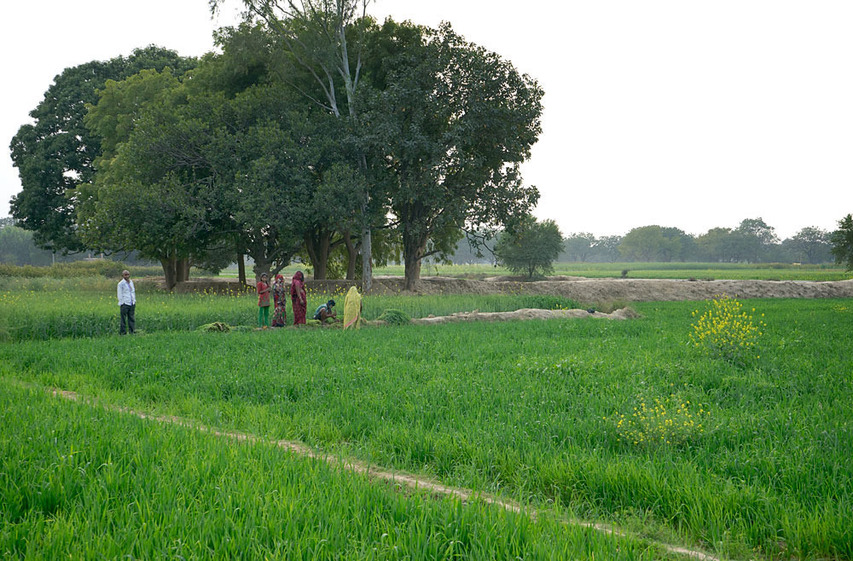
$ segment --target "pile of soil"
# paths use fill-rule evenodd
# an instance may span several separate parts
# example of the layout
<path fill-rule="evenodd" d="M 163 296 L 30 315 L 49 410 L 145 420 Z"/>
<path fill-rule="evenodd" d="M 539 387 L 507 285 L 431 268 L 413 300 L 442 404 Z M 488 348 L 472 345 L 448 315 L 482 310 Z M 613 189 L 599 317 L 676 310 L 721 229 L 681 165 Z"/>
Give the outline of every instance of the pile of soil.
<path fill-rule="evenodd" d="M 460 312 L 447 316 L 434 316 L 412 319 L 411 324 L 417 324 L 430 325 L 471 321 L 500 321 L 569 318 L 586 318 L 601 319 L 624 320 L 639 317 L 637 313 L 629 307 L 616 310 L 611 313 L 604 313 L 590 309 L 586 310 L 577 309 L 567 310 L 524 309 L 508 312 L 480 312 L 476 310 L 469 312 Z"/>
<path fill-rule="evenodd" d="M 724 295 L 740 298 L 853 298 L 853 280 L 823 282 L 801 281 L 733 280 L 620 279 L 615 278 L 593 279 L 578 277 L 551 277 L 544 281 L 525 282 L 499 277 L 482 280 L 472 280 L 447 277 L 425 277 L 416 282 L 414 290 L 406 292 L 403 277 L 380 277 L 374 277 L 372 294 L 520 294 L 558 295 L 573 299 L 585 305 L 619 302 L 705 300 Z M 176 285 L 175 292 L 239 292 L 241 287 L 236 281 L 225 279 L 197 279 Z M 340 280 L 307 280 L 306 285 L 309 290 L 328 293 L 345 292 L 352 285 L 360 286 L 359 282 Z"/>
<path fill-rule="evenodd" d="M 525 282 L 505 280 L 501 277 L 483 280 L 471 280 L 442 277 L 426 277 L 416 282 L 414 293 L 431 294 L 443 293 L 448 294 L 470 293 L 474 294 L 517 293 L 556 295 L 567 297 L 585 304 L 620 302 L 704 300 L 723 295 L 740 298 L 853 298 L 853 280 L 825 282 L 749 280 L 681 280 L 659 279 L 592 279 L 577 277 L 550 278 L 544 281 Z M 404 279 L 380 277 L 374 280 L 375 291 L 404 292 Z"/>

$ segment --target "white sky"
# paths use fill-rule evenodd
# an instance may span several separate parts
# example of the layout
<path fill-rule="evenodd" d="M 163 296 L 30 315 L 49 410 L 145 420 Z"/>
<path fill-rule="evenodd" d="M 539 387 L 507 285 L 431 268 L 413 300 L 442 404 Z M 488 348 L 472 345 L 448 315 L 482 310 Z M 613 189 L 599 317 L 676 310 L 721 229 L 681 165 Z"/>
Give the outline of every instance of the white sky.
<path fill-rule="evenodd" d="M 715 226 L 736 227 L 742 219 L 762 217 L 784 239 L 807 225 L 834 231 L 838 219 L 853 211 L 853 12 L 851 0 L 560 0 L 376 0 L 369 12 L 381 21 L 387 15 L 432 26 L 446 19 L 464 38 L 497 52 L 540 82 L 545 91 L 543 133 L 523 171 L 527 182 L 538 187 L 542 195 L 535 215 L 556 220 L 564 234 L 587 231 L 599 236 L 625 233 L 633 227 L 657 224 L 700 234 Z M 153 43 L 187 55 L 200 55 L 212 48 L 211 31 L 219 25 L 208 17 L 207 0 L 46 0 L 4 3 L 0 11 L 0 53 L 6 78 L 0 120 L 0 216 L 8 216 L 10 199 L 21 187 L 8 151 L 9 142 L 61 70 L 93 60 L 105 60 Z M 230 24 L 239 2 L 231 0 L 218 24 Z"/>

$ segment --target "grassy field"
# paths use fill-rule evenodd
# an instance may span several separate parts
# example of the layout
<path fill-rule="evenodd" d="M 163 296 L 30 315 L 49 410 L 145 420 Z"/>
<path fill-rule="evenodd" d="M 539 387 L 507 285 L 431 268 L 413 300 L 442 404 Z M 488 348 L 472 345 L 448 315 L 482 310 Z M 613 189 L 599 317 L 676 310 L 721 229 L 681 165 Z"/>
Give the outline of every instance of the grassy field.
<path fill-rule="evenodd" d="M 344 558 L 660 558 L 664 553 L 635 539 L 621 540 L 550 521 L 542 525 L 479 503 L 463 506 L 455 500 L 396 495 L 387 488 L 260 444 L 240 447 L 181 428 L 165 427 L 89 406 L 59 403 L 27 388 L 58 387 L 97 399 L 99 403 L 185 418 L 226 430 L 240 430 L 263 438 L 299 440 L 322 451 L 517 500 L 563 518 L 613 523 L 642 537 L 699 548 L 729 558 L 853 558 L 853 300 L 759 300 L 743 302 L 764 324 L 754 352 L 737 363 L 707 356 L 689 345 L 692 326 L 704 303 L 679 302 L 634 304 L 643 317 L 632 321 L 574 320 L 368 328 L 353 332 L 328 329 L 207 333 L 192 331 L 194 325 L 230 308 L 251 324 L 253 296 L 166 296 L 150 293 L 146 310 L 138 312 L 145 335 L 121 338 L 108 329 L 84 336 L 58 338 L 49 330 L 0 345 L 2 388 L 2 487 L 4 499 L 0 550 L 24 558 L 40 529 L 52 530 L 42 546 L 62 556 L 76 544 L 74 536 L 104 536 L 114 555 L 170 556 L 170 546 L 183 557 L 215 557 L 210 547 L 225 534 L 240 548 L 239 534 L 254 536 L 245 557 L 311 558 L 311 551 Z M 17 313 L 8 333 L 24 318 L 36 316 L 47 325 L 60 318 L 109 316 L 113 295 L 100 305 L 97 293 L 73 292 L 38 309 L 28 291 L 8 289 L 0 298 L 0 310 Z M 438 297 L 408 298 L 412 316 L 436 307 L 512 309 L 512 297 L 466 297 L 449 302 Z M 124 534 L 125 525 L 146 529 L 137 544 Z M 405 308 L 404 296 L 367 306 Z M 12 428 L 24 426 L 29 438 L 11 438 Z M 397 550 L 382 549 L 391 535 Z M 148 323 L 157 310 L 162 323 Z M 348 513 L 367 512 L 358 522 Z"/>
<path fill-rule="evenodd" d="M 596 278 L 609 278 L 622 277 L 624 273 L 627 278 L 698 279 L 708 280 L 719 279 L 796 280 L 827 281 L 845 280 L 853 278 L 853 271 L 846 271 L 842 266 L 822 265 L 797 265 L 772 263 L 768 264 L 655 262 L 645 263 L 630 262 L 622 263 L 573 263 L 554 263 L 554 275 Z M 442 276 L 466 278 L 480 278 L 513 275 L 508 269 L 485 264 L 423 265 L 422 276 Z M 404 276 L 404 270 L 402 265 L 375 268 L 374 275 Z M 236 278 L 238 272 L 234 269 L 222 272 L 220 276 Z M 290 266 L 283 272 L 288 278 L 297 270 L 298 266 Z"/>
<path fill-rule="evenodd" d="M 330 466 L 321 461 L 296 457 L 267 443 L 237 444 L 192 429 L 158 424 L 102 408 L 61 401 L 44 393 L 0 383 L 0 490 L 4 501 L 0 514 L 0 554 L 5 559 L 446 559 L 596 559 L 652 560 L 667 554 L 636 539 L 612 537 L 593 530 L 564 524 L 556 516 L 540 518 L 535 524 L 527 514 L 507 512 L 476 500 L 465 503 L 420 492 L 401 493 L 393 487 Z"/>
<path fill-rule="evenodd" d="M 100 337 L 118 332 L 118 320 L 114 281 L 107 279 L 67 279 L 56 281 L 30 279 L 15 287 L 0 290 L 0 341 L 44 340 L 68 337 Z M 257 297 L 253 292 L 224 295 L 199 293 L 183 294 L 166 293 L 140 283 L 136 313 L 138 327 L 146 332 L 188 331 L 213 322 L 224 322 L 231 326 L 251 329 L 257 325 Z M 364 299 L 363 318 L 374 321 L 387 309 L 401 310 L 414 319 L 432 314 L 443 315 L 478 309 L 482 312 L 512 311 L 523 308 L 570 309 L 580 305 L 569 298 L 543 295 L 483 295 L 475 297 L 461 294 L 423 296 L 381 295 Z M 308 309 L 312 311 L 331 297 L 340 301 L 339 310 L 343 308 L 344 294 L 308 290 Z M 293 320 L 292 309 L 288 303 L 289 324 Z"/>

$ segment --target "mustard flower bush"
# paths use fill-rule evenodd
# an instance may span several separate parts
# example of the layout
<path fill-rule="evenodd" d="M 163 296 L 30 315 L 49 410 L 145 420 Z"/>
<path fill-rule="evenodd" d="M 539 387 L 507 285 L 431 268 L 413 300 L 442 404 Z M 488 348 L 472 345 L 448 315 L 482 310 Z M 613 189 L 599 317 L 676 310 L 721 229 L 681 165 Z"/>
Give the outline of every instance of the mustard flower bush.
<path fill-rule="evenodd" d="M 753 359 L 760 358 L 758 344 L 766 325 L 761 319 L 754 319 L 755 307 L 746 312 L 739 300 L 723 295 L 708 301 L 705 311 L 700 315 L 698 309 L 691 314 L 697 319 L 692 325 L 692 330 L 689 336 L 690 344 L 705 355 L 725 360 L 737 364 L 743 364 Z"/>
<path fill-rule="evenodd" d="M 663 399 L 659 398 L 648 399 L 638 395 L 633 411 L 628 414 L 621 414 L 608 420 L 614 422 L 618 442 L 639 446 L 664 445 L 683 445 L 703 435 L 711 413 L 701 404 L 697 404 L 673 394 Z"/>

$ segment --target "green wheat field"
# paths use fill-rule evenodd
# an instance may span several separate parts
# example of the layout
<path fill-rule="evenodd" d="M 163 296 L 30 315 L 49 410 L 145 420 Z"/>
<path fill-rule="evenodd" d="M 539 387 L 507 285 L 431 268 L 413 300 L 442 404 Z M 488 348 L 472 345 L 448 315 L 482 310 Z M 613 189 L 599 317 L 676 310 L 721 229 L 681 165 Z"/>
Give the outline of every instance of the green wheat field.
<path fill-rule="evenodd" d="M 730 316 L 707 316 L 716 309 L 708 302 L 632 303 L 641 318 L 624 321 L 585 319 L 433 325 L 369 326 L 354 332 L 325 327 L 255 331 L 255 295 L 173 295 L 142 289 L 137 310 L 138 336 L 118 337 L 114 279 L 5 279 L 0 294 L 0 558 L 15 559 L 689 559 L 671 545 L 723 559 L 853 559 L 853 300 L 743 300 Z M 571 308 L 598 304 L 541 296 L 420 295 L 366 297 L 363 315 L 372 321 L 389 308 L 416 317 L 466 311 L 508 311 L 524 307 Z M 341 466 L 347 459 L 473 492 L 463 499 L 356 473 Z M 309 457 L 274 444 L 282 440 L 302 443 L 321 456 Z M 244 328 L 225 333 L 203 332 L 198 327 L 217 321 Z M 213 431 L 252 434 L 250 441 L 236 441 Z M 521 505 L 519 513 L 500 507 L 492 499 Z M 77 401 L 54 396 L 53 389 L 76 393 Z M 311 293 L 309 309 L 331 295 Z"/>

